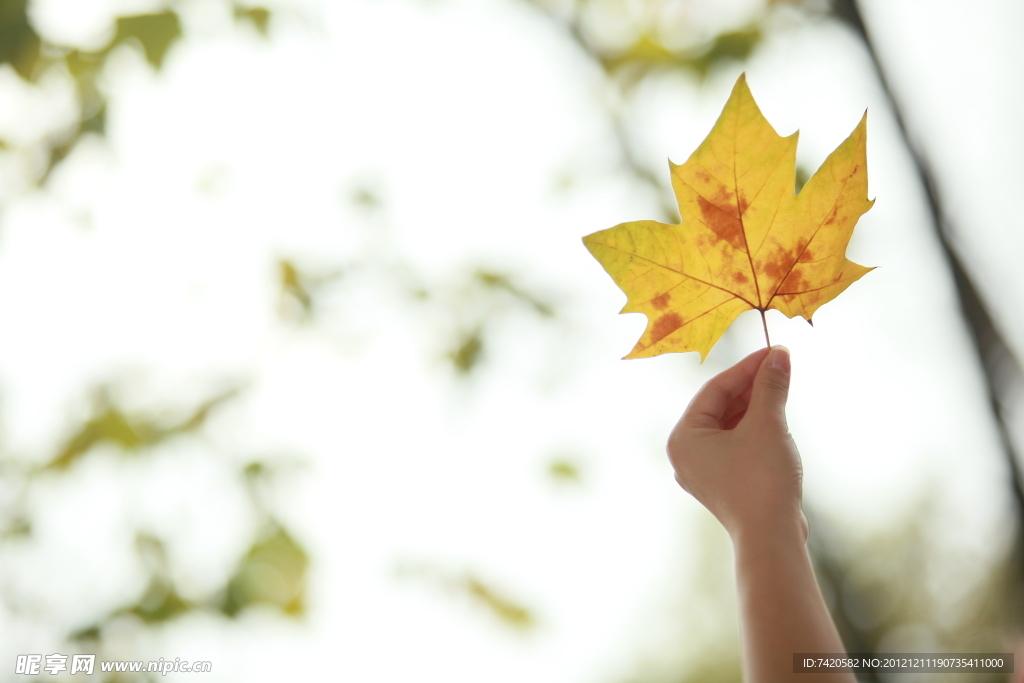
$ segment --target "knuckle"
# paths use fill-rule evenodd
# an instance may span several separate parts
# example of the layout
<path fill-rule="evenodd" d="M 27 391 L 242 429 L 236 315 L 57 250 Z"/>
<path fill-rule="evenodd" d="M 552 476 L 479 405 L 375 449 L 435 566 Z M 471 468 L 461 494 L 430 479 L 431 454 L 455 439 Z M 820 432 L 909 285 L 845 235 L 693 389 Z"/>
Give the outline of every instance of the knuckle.
<path fill-rule="evenodd" d="M 790 388 L 790 383 L 786 382 L 784 378 L 773 375 L 770 375 L 761 379 L 761 385 L 775 391 L 788 391 Z"/>
<path fill-rule="evenodd" d="M 788 393 L 789 387 L 788 383 L 783 378 L 770 376 L 762 379 L 760 383 L 763 390 L 778 394 L 784 395 Z"/>

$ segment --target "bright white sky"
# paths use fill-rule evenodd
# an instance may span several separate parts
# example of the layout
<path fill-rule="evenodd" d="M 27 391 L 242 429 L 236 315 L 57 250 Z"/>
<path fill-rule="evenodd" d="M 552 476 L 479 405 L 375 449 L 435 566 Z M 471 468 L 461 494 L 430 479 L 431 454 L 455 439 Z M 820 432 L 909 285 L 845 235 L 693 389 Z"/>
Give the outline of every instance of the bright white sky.
<path fill-rule="evenodd" d="M 247 534 L 234 492 L 204 448 L 248 458 L 284 452 L 308 462 L 280 491 L 280 514 L 313 553 L 309 620 L 298 625 L 259 613 L 227 627 L 216 619 L 192 618 L 139 645 L 154 658 L 212 659 L 218 680 L 399 680 L 583 682 L 617 680 L 670 643 L 684 654 L 699 650 L 701 620 L 690 578 L 707 552 L 726 586 L 732 573 L 722 536 L 673 481 L 662 447 L 672 425 L 698 385 L 762 344 L 759 318 L 748 312 L 699 366 L 696 354 L 620 362 L 644 327 L 642 316 L 616 316 L 624 297 L 580 244 L 580 236 L 621 222 L 655 216 L 656 202 L 615 168 L 597 75 L 539 17 L 507 0 L 307 2 L 280 13 L 271 42 L 226 28 L 227 17 L 197 3 L 186 15 L 189 38 L 175 47 L 158 75 L 130 50 L 116 55 L 106 83 L 111 97 L 108 144 L 87 144 L 65 163 L 48 191 L 8 202 L 0 236 L 0 368 L 7 448 L 42 458 L 85 406 L 82 387 L 112 375 L 133 377 L 139 396 L 201 397 L 210 377 L 250 377 L 251 395 L 211 427 L 206 444 L 168 446 L 144 464 L 123 468 L 112 454 L 93 459 L 72 482 L 52 481 L 37 498 L 39 545 L 8 563 L 12 584 L 74 626 L 101 606 L 134 599 L 141 580 L 123 548 L 138 525 L 169 535 L 182 588 L 196 594 L 234 563 Z M 907 156 L 856 41 L 839 27 L 791 28 L 771 40 L 746 69 L 754 96 L 780 134 L 801 130 L 799 159 L 814 169 L 869 109 L 869 165 L 875 206 L 858 225 L 849 256 L 876 269 L 815 316 L 815 327 L 769 314 L 772 339 L 794 350 L 791 427 L 805 459 L 807 501 L 862 535 L 914 509 L 929 491 L 936 538 L 986 558 L 1007 538 L 1006 479 L 967 341 Z M 1014 310 L 1024 277 L 1015 260 L 1024 243 L 1010 200 L 1024 181 L 1020 168 L 1022 97 L 1011 81 L 1024 60 L 1011 35 L 1024 11 L 1009 0 L 964 9 L 956 2 L 877 1 L 866 8 L 896 82 L 936 163 L 955 215 L 971 224 L 963 239 L 1018 350 L 1024 350 L 1024 318 Z M 454 283 L 465 269 L 484 262 L 556 297 L 563 322 L 548 327 L 518 318 L 502 328 L 480 380 L 463 385 L 447 376 L 436 325 L 400 298 L 397 285 L 378 272 L 347 279 L 328 331 L 295 330 L 276 319 L 276 258 L 325 267 L 361 260 L 369 251 L 408 259 L 431 280 Z M 709 130 L 739 72 L 716 73 L 704 90 L 678 78 L 650 84 L 632 123 L 649 159 L 683 161 Z M 396 578 L 409 563 L 477 574 L 535 610 L 541 626 L 532 634 L 511 633 L 486 612 L 424 580 Z M 28 139 L 54 107 L 57 85 L 29 88 L 0 71 L 0 136 Z M 112 13 L 108 3 L 36 2 L 39 25 L 56 41 L 95 42 Z M 42 624 L 2 640 L 0 662 L 22 652 L 61 651 Z M 559 490 L 543 477 L 550 457 L 573 453 L 583 469 L 583 486 Z M 382 216 L 370 219 L 343 201 L 355 183 L 379 186 L 386 204 Z M 568 194 L 554 188 L 566 168 L 578 175 Z"/>

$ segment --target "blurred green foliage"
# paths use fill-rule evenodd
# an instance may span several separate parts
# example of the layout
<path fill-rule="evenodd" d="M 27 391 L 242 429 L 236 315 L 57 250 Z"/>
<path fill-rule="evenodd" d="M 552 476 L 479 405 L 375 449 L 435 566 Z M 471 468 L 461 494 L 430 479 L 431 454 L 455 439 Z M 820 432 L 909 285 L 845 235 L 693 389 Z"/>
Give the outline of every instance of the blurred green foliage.
<path fill-rule="evenodd" d="M 234 619 L 251 606 L 269 607 L 289 616 L 298 617 L 304 615 L 306 577 L 310 563 L 305 549 L 273 515 L 262 490 L 273 481 L 278 468 L 265 461 L 254 461 L 237 471 L 236 482 L 249 493 L 251 513 L 260 523 L 258 532 L 230 576 L 224 577 L 223 584 L 204 598 L 188 600 L 181 595 L 172 578 L 166 542 L 153 533 L 139 530 L 136 537 L 135 550 L 148 574 L 145 587 L 133 603 L 112 608 L 89 625 L 75 629 L 66 636 L 71 640 L 94 641 L 100 647 L 106 625 L 126 615 L 132 615 L 145 625 L 160 624 L 194 611 L 217 612 Z M 25 470 L 25 464 L 10 460 L 4 462 L 5 482 L 20 483 L 22 501 L 44 471 L 74 477 L 73 465 L 102 445 L 115 445 L 126 455 L 142 456 L 171 438 L 196 438 L 221 407 L 235 401 L 245 391 L 240 384 L 215 393 L 188 410 L 166 408 L 150 414 L 130 411 L 119 406 L 107 388 L 94 391 L 94 413 L 76 427 L 74 433 L 43 468 Z M 27 508 L 23 506 L 8 510 L 5 538 L 22 537 L 30 533 L 31 519 Z M 11 476 L 17 467 L 23 468 L 19 476 Z M 172 420 L 164 416 L 177 414 Z"/>
<path fill-rule="evenodd" d="M 795 176 L 795 184 L 794 191 L 798 194 L 809 179 L 811 175 L 809 171 L 803 166 L 798 164 L 796 167 Z"/>
<path fill-rule="evenodd" d="M 295 618 L 305 614 L 305 582 L 310 560 L 304 548 L 275 517 L 263 497 L 252 495 L 250 513 L 259 523 L 260 530 L 230 575 L 204 599 L 184 599 L 175 583 L 170 570 L 171 561 L 165 541 L 150 531 L 138 530 L 134 549 L 147 573 L 144 588 L 130 605 L 112 605 L 92 621 L 65 634 L 69 640 L 90 642 L 93 648 L 102 649 L 106 625 L 126 617 L 134 617 L 144 627 L 157 626 L 195 611 L 219 613 L 228 618 L 240 617 L 250 606 L 264 606 Z M 109 40 L 96 50 L 55 43 L 34 28 L 27 0 L 4 0 L 0 5 L 0 65 L 7 64 L 25 81 L 36 84 L 47 74 L 63 75 L 78 104 L 77 118 L 46 133 L 41 139 L 28 143 L 28 151 L 41 151 L 47 161 L 28 181 L 41 185 L 87 134 L 104 136 L 109 103 L 101 81 L 111 53 L 125 45 L 137 50 L 153 69 L 163 69 L 176 44 L 188 38 L 178 10 L 173 3 L 156 12 L 113 17 Z M 125 456 L 142 457 L 172 439 L 197 439 L 221 408 L 239 399 L 245 388 L 238 384 L 213 394 L 184 411 L 173 401 L 164 401 L 165 407 L 146 412 L 127 408 L 113 398 L 117 394 L 106 385 L 93 390 L 90 413 L 67 428 L 67 436 L 41 468 L 0 452 L 0 478 L 8 495 L 0 516 L 0 544 L 32 542 L 32 508 L 26 502 L 43 477 L 75 477 L 77 463 L 102 446 L 114 446 Z M 253 26 L 261 36 L 268 36 L 273 13 L 264 7 L 230 4 L 235 23 Z M 304 288 L 317 283 L 294 272 L 288 275 L 291 295 L 302 299 Z M 236 473 L 237 485 L 248 490 L 252 485 L 250 467 Z M 27 149 L 1 140 L 0 153 L 17 153 Z M 272 469 L 260 467 L 262 480 L 272 479 Z M 229 460 L 216 460 L 217 466 L 230 467 Z"/>
<path fill-rule="evenodd" d="M 442 305 L 446 306 L 455 321 L 452 334 L 453 340 L 446 355 L 457 375 L 468 376 L 479 368 L 486 357 L 487 339 L 506 319 L 523 313 L 531 318 L 542 322 L 552 320 L 557 316 L 555 306 L 543 297 L 520 284 L 514 275 L 483 268 L 472 270 L 460 283 L 446 291 L 438 286 L 426 291 L 419 298 L 423 300 L 440 297 Z"/>
<path fill-rule="evenodd" d="M 238 395 L 241 387 L 232 387 L 205 400 L 185 417 L 167 424 L 157 416 L 145 415 L 130 415 L 112 402 L 108 391 L 102 388 L 94 391 L 94 414 L 82 423 L 46 467 L 52 469 L 65 470 L 94 447 L 101 444 L 111 444 L 119 446 L 126 453 L 136 452 L 143 448 L 155 446 L 172 437 L 191 433 L 202 427 L 212 412 Z"/>
<path fill-rule="evenodd" d="M 517 284 L 508 275 L 481 269 L 477 269 L 472 276 L 485 288 L 506 293 L 519 302 L 529 307 L 540 317 L 549 318 L 554 316 L 554 310 L 552 306 L 537 295 L 526 290 Z"/>
<path fill-rule="evenodd" d="M 141 532 L 136 535 L 136 550 L 148 568 L 150 573 L 148 584 L 135 604 L 127 608 L 116 611 L 113 616 L 124 614 L 132 614 L 138 617 L 145 623 L 151 624 L 170 620 L 183 614 L 194 607 L 179 595 L 170 577 L 166 549 L 161 539 L 153 535 Z"/>
<path fill-rule="evenodd" d="M 728 62 L 738 62 L 748 58 L 762 38 L 762 31 L 756 26 L 750 28 L 725 32 L 714 37 L 708 42 L 695 48 L 680 49 L 671 47 L 649 35 L 642 35 L 624 49 L 610 49 L 597 45 L 591 47 L 606 72 L 624 79 L 630 85 L 638 83 L 653 72 L 679 70 L 690 71 L 702 80 L 707 78 L 712 69 Z"/>
<path fill-rule="evenodd" d="M 136 539 L 136 551 L 148 571 L 148 579 L 145 587 L 133 604 L 114 608 L 91 624 L 67 634 L 70 641 L 92 641 L 97 647 L 101 645 L 106 626 L 126 615 L 133 615 L 144 625 L 155 625 L 173 620 L 193 611 L 218 612 L 229 618 L 238 618 L 247 608 L 262 606 L 292 617 L 301 617 L 305 612 L 305 591 L 309 560 L 306 551 L 276 519 L 268 518 L 249 548 L 223 586 L 201 600 L 188 600 L 181 596 L 171 576 L 165 543 L 157 536 L 140 531 Z"/>
<path fill-rule="evenodd" d="M 436 563 L 430 562 L 403 563 L 398 568 L 397 575 L 402 578 L 413 578 L 424 580 L 429 584 L 451 595 L 464 599 L 488 613 L 500 623 L 516 631 L 525 632 L 535 628 L 538 621 L 534 611 L 488 580 L 471 571 L 458 572 L 449 570 Z"/>
<path fill-rule="evenodd" d="M 262 7 L 243 7 L 235 4 L 234 11 L 234 15 L 237 21 L 247 21 L 256 29 L 258 33 L 264 37 L 268 37 L 270 24 L 271 13 L 269 9 Z"/>
<path fill-rule="evenodd" d="M 524 274 L 480 265 L 464 267 L 442 276 L 425 276 L 415 263 L 404 254 L 398 241 L 389 234 L 387 222 L 387 205 L 379 189 L 358 183 L 351 191 L 342 193 L 343 200 L 369 219 L 377 221 L 368 232 L 373 238 L 364 259 L 332 267 L 306 265 L 293 258 L 279 258 L 277 264 L 280 318 L 291 324 L 313 326 L 324 319 L 344 317 L 331 309 L 330 302 L 347 280 L 371 282 L 383 290 L 394 286 L 405 295 L 392 305 L 400 306 L 410 302 L 426 315 L 418 318 L 441 324 L 444 349 L 439 355 L 460 378 L 469 378 L 486 365 L 490 340 L 512 320 L 524 319 L 543 324 L 561 322 L 552 291 L 539 292 L 536 285 L 524 283 Z M 417 330 L 412 336 L 427 339 L 433 337 Z"/>
<path fill-rule="evenodd" d="M 41 40 L 28 20 L 27 11 L 27 0 L 5 0 L 0 6 L 0 64 L 9 63 L 21 77 L 30 80 L 35 72 L 40 53 Z"/>
<path fill-rule="evenodd" d="M 69 76 L 78 101 L 78 117 L 66 126 L 52 130 L 34 145 L 45 155 L 46 162 L 32 180 L 40 184 L 44 183 L 58 164 L 69 155 L 84 135 L 91 133 L 102 136 L 106 133 L 107 96 L 99 85 L 100 77 L 111 53 L 120 46 L 131 45 L 140 50 L 148 63 L 155 69 L 161 69 L 169 52 L 175 43 L 185 38 L 179 13 L 172 5 L 160 12 L 114 17 L 111 38 L 98 50 L 82 51 L 75 47 L 52 42 L 37 32 L 30 19 L 27 0 L 4 0 L 0 5 L 0 65 L 8 64 L 26 81 L 34 83 L 55 69 L 62 70 Z M 256 6 L 247 7 L 231 5 L 236 23 L 253 25 L 261 35 L 268 36 L 271 15 L 270 9 Z M 5 142 L 4 148 L 12 147 Z"/>
<path fill-rule="evenodd" d="M 547 471 L 549 476 L 556 481 L 568 483 L 580 483 L 582 480 L 582 472 L 580 466 L 575 462 L 569 459 L 563 458 L 557 458 L 549 461 Z"/>
<path fill-rule="evenodd" d="M 327 270 L 316 270 L 298 265 L 293 259 L 281 258 L 278 261 L 278 279 L 280 290 L 279 313 L 282 319 L 288 322 L 299 324 L 308 324 L 314 322 L 318 310 L 316 305 L 324 292 L 346 274 L 344 268 L 335 268 Z"/>
<path fill-rule="evenodd" d="M 475 576 L 468 574 L 460 582 L 461 587 L 474 599 L 485 606 L 506 624 L 514 628 L 524 630 L 531 628 L 536 624 L 532 613 Z"/>
<path fill-rule="evenodd" d="M 156 69 L 161 68 L 167 53 L 172 44 L 182 36 L 181 22 L 176 12 L 168 10 L 164 12 L 123 17 L 117 17 L 115 21 L 116 30 L 113 39 L 98 55 L 104 56 L 114 47 L 126 42 L 134 42 L 140 46 L 148 62 Z"/>
<path fill-rule="evenodd" d="M 482 358 L 483 346 L 483 341 L 480 329 L 474 329 L 461 333 L 454 349 L 448 352 L 447 357 L 458 374 L 467 375 L 477 368 Z"/>
<path fill-rule="evenodd" d="M 240 563 L 228 582 L 220 609 L 227 616 L 234 617 L 247 607 L 261 605 L 272 607 L 290 615 L 301 615 L 304 611 L 305 579 L 309 562 L 306 552 L 278 522 L 269 519 L 266 527 Z"/>

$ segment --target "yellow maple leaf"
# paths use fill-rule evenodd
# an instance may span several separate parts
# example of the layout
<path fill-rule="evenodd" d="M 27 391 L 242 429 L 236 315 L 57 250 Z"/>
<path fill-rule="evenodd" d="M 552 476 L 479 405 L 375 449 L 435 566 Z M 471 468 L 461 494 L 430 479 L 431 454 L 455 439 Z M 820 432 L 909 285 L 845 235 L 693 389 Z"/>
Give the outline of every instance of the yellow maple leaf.
<path fill-rule="evenodd" d="M 874 204 L 867 198 L 866 113 L 849 137 L 831 154 L 798 194 L 794 194 L 797 132 L 783 139 L 761 114 L 741 74 L 713 130 L 683 165 L 670 164 L 672 183 L 682 219 L 680 226 L 649 220 L 624 223 L 583 237 L 584 244 L 628 297 L 622 312 L 640 312 L 648 316 L 647 328 L 627 358 L 648 357 L 669 352 L 699 351 L 702 360 L 737 316 L 747 310 L 759 310 L 768 340 L 764 311 L 775 308 L 791 318 L 800 315 L 810 322 L 814 312 L 872 269 L 847 260 L 845 253 L 857 219 Z"/>

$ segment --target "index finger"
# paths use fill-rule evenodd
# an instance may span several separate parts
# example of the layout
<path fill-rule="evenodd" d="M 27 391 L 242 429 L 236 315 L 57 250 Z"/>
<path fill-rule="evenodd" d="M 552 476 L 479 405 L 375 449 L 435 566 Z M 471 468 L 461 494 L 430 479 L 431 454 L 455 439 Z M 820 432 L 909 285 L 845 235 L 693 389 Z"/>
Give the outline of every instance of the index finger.
<path fill-rule="evenodd" d="M 679 421 L 679 425 L 696 428 L 710 428 L 721 429 L 724 413 L 731 402 L 750 386 L 768 350 L 766 347 L 752 353 L 731 367 L 717 375 L 703 385 L 690 402 Z"/>

